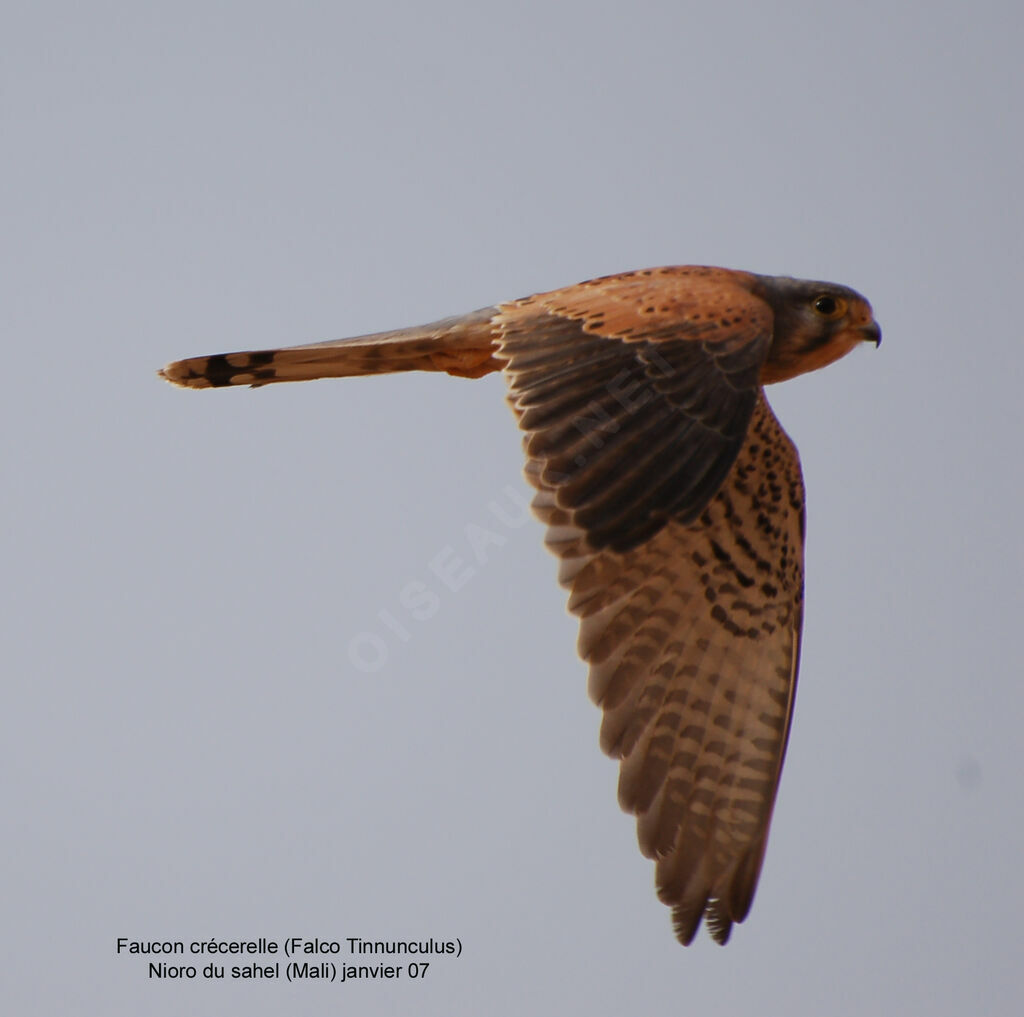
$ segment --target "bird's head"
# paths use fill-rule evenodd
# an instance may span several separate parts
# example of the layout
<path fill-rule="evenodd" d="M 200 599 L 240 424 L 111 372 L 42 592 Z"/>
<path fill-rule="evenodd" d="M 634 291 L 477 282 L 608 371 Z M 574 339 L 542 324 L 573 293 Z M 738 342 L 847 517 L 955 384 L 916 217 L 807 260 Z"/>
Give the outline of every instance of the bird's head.
<path fill-rule="evenodd" d="M 756 276 L 755 290 L 774 310 L 774 324 L 772 344 L 760 378 L 765 383 L 781 381 L 826 365 L 838 359 L 863 342 L 880 345 L 881 332 L 868 301 L 854 290 L 837 284 L 780 277 Z"/>

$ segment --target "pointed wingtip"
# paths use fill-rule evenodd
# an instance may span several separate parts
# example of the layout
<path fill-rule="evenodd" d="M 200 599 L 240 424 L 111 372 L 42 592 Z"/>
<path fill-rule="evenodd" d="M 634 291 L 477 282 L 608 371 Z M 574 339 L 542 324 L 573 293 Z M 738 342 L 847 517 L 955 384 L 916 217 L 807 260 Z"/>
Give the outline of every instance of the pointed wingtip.
<path fill-rule="evenodd" d="M 703 910 L 677 905 L 672 910 L 673 931 L 678 941 L 685 946 L 691 945 L 698 931 L 703 915 Z"/>
<path fill-rule="evenodd" d="M 708 902 L 705 912 L 705 925 L 713 940 L 720 945 L 724 946 L 728 943 L 733 925 L 733 919 L 720 899 L 713 898 Z"/>

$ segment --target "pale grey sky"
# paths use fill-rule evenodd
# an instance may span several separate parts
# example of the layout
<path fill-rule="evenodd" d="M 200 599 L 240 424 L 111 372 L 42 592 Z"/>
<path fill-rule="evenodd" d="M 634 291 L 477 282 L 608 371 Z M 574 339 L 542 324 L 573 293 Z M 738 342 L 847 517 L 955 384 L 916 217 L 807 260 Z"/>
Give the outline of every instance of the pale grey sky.
<path fill-rule="evenodd" d="M 1019 1013 L 1021 998 L 1022 711 L 1021 361 L 1018 307 L 1023 280 L 1020 7 L 1012 3 L 711 4 L 682 2 L 179 3 L 9 3 L 0 46 L 4 396 L 3 601 L 3 1009 L 8 1013 L 717 1014 Z M 570 618 L 537 522 L 522 519 L 521 447 L 499 378 L 391 377 L 212 393 L 174 391 L 154 370 L 181 355 L 306 342 L 408 325 L 614 271 L 670 263 L 703 263 L 846 282 L 872 299 L 885 342 L 770 393 L 802 455 L 809 500 L 807 607 L 800 696 L 766 863 L 752 913 L 727 946 L 678 947 L 615 794 L 616 765 L 602 756 Z M 461 938 L 462 957 L 436 960 L 425 979 L 338 985 L 148 980 L 145 961 L 115 955 L 115 939 Z M 447 590 L 433 566 L 472 556 L 474 524 L 501 535 L 461 590 Z M 417 622 L 401 601 L 410 580 L 435 591 L 437 612 Z M 355 666 L 371 645 L 381 667 Z"/>

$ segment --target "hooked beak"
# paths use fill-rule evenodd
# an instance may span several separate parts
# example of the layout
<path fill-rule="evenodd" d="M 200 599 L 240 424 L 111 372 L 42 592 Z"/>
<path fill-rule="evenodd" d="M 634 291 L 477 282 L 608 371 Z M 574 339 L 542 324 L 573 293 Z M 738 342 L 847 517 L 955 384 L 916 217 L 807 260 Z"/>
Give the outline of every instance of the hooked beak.
<path fill-rule="evenodd" d="M 880 346 L 882 335 L 879 325 L 872 320 L 868 325 L 861 326 L 859 330 L 865 341 L 873 342 L 876 347 Z"/>

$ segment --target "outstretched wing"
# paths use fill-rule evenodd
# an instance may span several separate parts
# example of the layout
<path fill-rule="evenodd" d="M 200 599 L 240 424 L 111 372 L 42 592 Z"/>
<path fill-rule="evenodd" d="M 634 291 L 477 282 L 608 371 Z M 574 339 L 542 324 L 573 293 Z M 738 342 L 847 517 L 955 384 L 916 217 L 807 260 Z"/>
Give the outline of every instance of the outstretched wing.
<path fill-rule="evenodd" d="M 774 418 L 757 381 L 770 338 L 771 320 L 758 300 L 741 289 L 726 296 L 727 312 L 691 320 L 686 309 L 661 303 L 662 312 L 636 311 L 655 326 L 647 329 L 624 313 L 615 322 L 590 320 L 553 294 L 503 307 L 499 316 L 512 400 L 526 434 L 527 474 L 538 490 L 533 508 L 548 527 L 547 545 L 561 558 L 560 580 L 571 592 L 568 606 L 581 618 L 580 653 L 590 666 L 589 693 L 604 712 L 600 744 L 621 762 L 619 797 L 623 808 L 637 815 L 640 848 L 655 861 L 659 897 L 672 907 L 676 934 L 689 944 L 703 916 L 719 943 L 747 914 L 756 888 L 788 733 L 798 664 L 802 598 L 803 490 L 796 450 Z M 710 303 L 705 294 L 693 306 Z"/>

